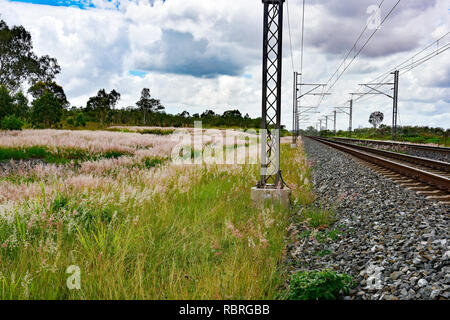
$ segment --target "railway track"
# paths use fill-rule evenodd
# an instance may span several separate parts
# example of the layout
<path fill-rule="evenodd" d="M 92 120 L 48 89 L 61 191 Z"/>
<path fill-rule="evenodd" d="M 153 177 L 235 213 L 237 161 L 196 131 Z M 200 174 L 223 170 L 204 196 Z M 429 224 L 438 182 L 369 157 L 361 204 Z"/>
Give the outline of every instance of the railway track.
<path fill-rule="evenodd" d="M 372 169 L 380 173 L 384 176 L 419 194 L 426 196 L 427 199 L 436 200 L 443 204 L 450 205 L 450 163 L 418 157 L 356 145 L 339 141 L 332 141 L 328 139 L 315 137 L 308 137 L 314 140 L 354 156 L 361 160 Z"/>
<path fill-rule="evenodd" d="M 430 152 L 440 153 L 450 155 L 450 148 L 446 147 L 440 147 L 425 145 L 415 144 L 396 142 L 387 141 L 373 140 L 365 140 L 349 138 L 341 138 L 333 137 L 332 139 L 337 141 L 358 143 L 367 144 L 383 145 L 384 146 L 391 147 L 394 149 L 398 148 L 403 149 L 407 148 L 408 149 L 418 150 Z"/>

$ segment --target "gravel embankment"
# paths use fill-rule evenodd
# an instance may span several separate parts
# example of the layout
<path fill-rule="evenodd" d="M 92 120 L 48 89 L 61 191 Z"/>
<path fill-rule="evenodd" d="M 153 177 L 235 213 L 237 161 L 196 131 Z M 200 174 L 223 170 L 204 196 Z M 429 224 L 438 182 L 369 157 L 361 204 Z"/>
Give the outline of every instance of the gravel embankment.
<path fill-rule="evenodd" d="M 339 272 L 351 275 L 358 285 L 346 299 L 450 299 L 450 250 L 449 207 L 425 199 L 372 171 L 353 158 L 341 152 L 309 139 L 303 139 L 308 158 L 315 165 L 312 179 L 319 201 L 315 204 L 335 211 L 337 221 L 328 231 L 337 230 L 338 236 L 333 239 L 329 238 L 324 242 L 310 237 L 299 237 L 297 242 L 290 247 L 291 261 L 297 270 L 315 270 L 327 267 L 332 268 Z M 297 232 L 301 233 L 305 228 L 301 225 L 296 225 Z"/>

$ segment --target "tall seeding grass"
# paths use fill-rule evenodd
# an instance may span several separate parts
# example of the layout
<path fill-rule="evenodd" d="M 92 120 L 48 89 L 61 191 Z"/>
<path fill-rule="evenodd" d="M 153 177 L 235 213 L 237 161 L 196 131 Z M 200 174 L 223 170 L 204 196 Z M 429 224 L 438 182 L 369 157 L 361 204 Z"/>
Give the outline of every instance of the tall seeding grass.
<path fill-rule="evenodd" d="M 292 213 L 277 207 L 255 208 L 250 201 L 250 189 L 256 182 L 259 171 L 258 165 L 176 165 L 166 161 L 156 161 L 148 166 L 142 164 L 149 160 L 150 148 L 142 155 L 142 149 L 130 150 L 131 144 L 121 148 L 133 154 L 109 159 L 92 159 L 74 166 L 70 165 L 13 163 L 0 174 L 0 299 L 274 299 L 279 298 L 288 273 L 281 263 L 285 254 L 285 240 Z M 285 179 L 293 189 L 296 201 L 311 201 L 307 164 L 301 146 L 294 150 L 283 145 L 282 154 Z M 68 290 L 66 269 L 73 265 L 80 267 L 81 290 Z M 50 145 L 58 145 L 54 140 Z"/>

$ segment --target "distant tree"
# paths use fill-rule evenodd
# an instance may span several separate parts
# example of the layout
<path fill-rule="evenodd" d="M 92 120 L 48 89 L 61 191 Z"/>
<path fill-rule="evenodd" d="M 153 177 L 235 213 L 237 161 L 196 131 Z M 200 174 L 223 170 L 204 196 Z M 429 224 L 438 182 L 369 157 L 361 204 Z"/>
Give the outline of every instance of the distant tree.
<path fill-rule="evenodd" d="M 236 119 L 237 118 L 241 118 L 242 116 L 241 112 L 238 110 L 228 110 L 230 111 L 225 111 L 223 115 L 223 118 L 227 119 L 228 118 L 232 118 Z"/>
<path fill-rule="evenodd" d="M 34 125 L 50 127 L 60 122 L 63 112 L 63 106 L 60 100 L 52 93 L 46 90 L 43 95 L 33 101 L 32 105 L 31 120 Z"/>
<path fill-rule="evenodd" d="M 154 113 L 163 111 L 165 109 L 160 102 L 160 100 L 155 99 L 151 98 L 150 91 L 150 89 L 146 88 L 144 88 L 141 93 L 141 97 L 140 99 L 136 104 L 140 110 L 142 112 L 144 125 L 148 123 L 147 122 L 148 115 Z"/>
<path fill-rule="evenodd" d="M 29 88 L 28 92 L 36 99 L 43 96 L 46 92 L 48 92 L 52 94 L 55 98 L 59 100 L 64 109 L 69 107 L 69 103 L 66 96 L 64 91 L 63 88 L 56 83 L 52 81 L 38 81 Z"/>
<path fill-rule="evenodd" d="M 181 113 L 177 115 L 184 118 L 188 118 L 190 117 L 190 113 L 188 111 L 184 111 Z"/>
<path fill-rule="evenodd" d="M 28 81 L 30 84 L 38 81 L 51 81 L 59 73 L 61 69 L 57 62 L 57 60 L 48 56 L 38 57 L 33 52 L 33 47 L 30 33 L 21 26 L 15 26 L 11 28 L 2 20 L 0 20 L 0 83 L 8 88 L 11 92 L 15 92 L 23 82 Z"/>
<path fill-rule="evenodd" d="M 81 113 L 78 113 L 75 118 L 75 125 L 78 127 L 85 127 L 87 123 L 85 116 Z"/>
<path fill-rule="evenodd" d="M 11 116 L 7 116 L 2 119 L 0 125 L 2 130 L 21 130 L 23 126 L 24 125 L 22 121 L 14 116 L 15 115 L 9 115 Z"/>
<path fill-rule="evenodd" d="M 0 121 L 5 117 L 11 115 L 13 112 L 13 99 L 10 94 L 6 86 L 0 85 Z"/>
<path fill-rule="evenodd" d="M 86 107 L 87 111 L 91 111 L 98 115 L 103 125 L 105 122 L 109 111 L 114 109 L 121 96 L 117 91 L 113 90 L 110 93 L 106 93 L 105 88 L 98 91 L 96 96 L 89 98 L 88 102 Z"/>
<path fill-rule="evenodd" d="M 27 119 L 30 111 L 29 104 L 29 102 L 27 98 L 23 93 L 21 90 L 14 95 L 13 100 L 13 112 L 16 117 L 23 120 Z"/>
<path fill-rule="evenodd" d="M 319 132 L 312 126 L 308 126 L 305 132 L 305 134 L 308 136 L 318 136 L 319 134 Z"/>
<path fill-rule="evenodd" d="M 215 111 L 210 110 L 206 110 L 206 111 L 202 113 L 201 118 L 215 117 L 217 115 L 213 112 Z"/>
<path fill-rule="evenodd" d="M 34 100 L 32 104 L 31 117 L 31 122 L 35 125 L 48 127 L 53 126 L 61 121 L 64 110 L 69 107 L 69 103 L 62 87 L 53 81 L 37 81 L 29 88 L 28 92 L 33 96 Z"/>
<path fill-rule="evenodd" d="M 382 112 L 376 111 L 371 114 L 369 119 L 369 123 L 372 124 L 375 129 L 382 123 L 384 119 L 384 115 Z"/>

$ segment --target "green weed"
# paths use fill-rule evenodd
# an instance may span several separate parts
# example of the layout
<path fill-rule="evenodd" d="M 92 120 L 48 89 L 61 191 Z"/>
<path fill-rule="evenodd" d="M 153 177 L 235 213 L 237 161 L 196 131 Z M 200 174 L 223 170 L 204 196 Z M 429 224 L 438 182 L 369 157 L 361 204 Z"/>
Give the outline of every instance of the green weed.
<path fill-rule="evenodd" d="M 339 274 L 331 270 L 326 269 L 321 271 L 315 271 L 301 272 L 294 274 L 291 278 L 289 288 L 288 298 L 294 300 L 333 300 L 347 294 L 352 286 L 352 279 L 349 275 L 343 274 Z"/>

